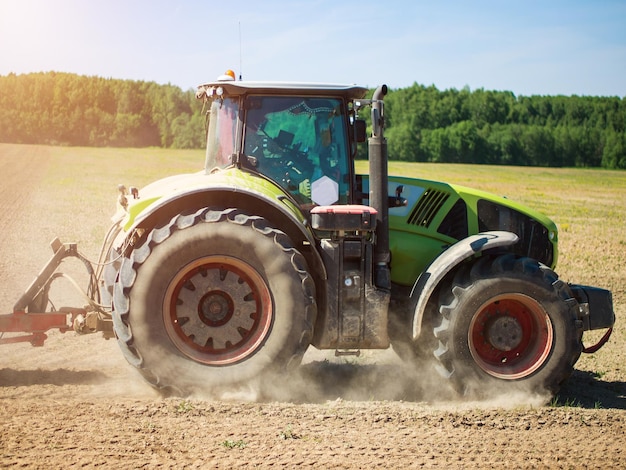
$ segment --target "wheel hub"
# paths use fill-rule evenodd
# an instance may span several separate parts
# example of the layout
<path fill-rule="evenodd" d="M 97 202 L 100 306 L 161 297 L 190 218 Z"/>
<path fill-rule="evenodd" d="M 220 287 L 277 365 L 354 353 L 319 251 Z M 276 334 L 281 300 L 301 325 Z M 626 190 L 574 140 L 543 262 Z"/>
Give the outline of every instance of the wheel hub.
<path fill-rule="evenodd" d="M 198 314 L 203 323 L 211 327 L 216 327 L 224 325 L 232 318 L 234 310 L 234 305 L 232 299 L 225 292 L 217 291 L 212 291 L 203 296 L 198 305 Z"/>
<path fill-rule="evenodd" d="M 516 318 L 509 316 L 499 316 L 486 327 L 486 336 L 488 341 L 496 348 L 502 351 L 510 351 L 518 347 L 522 341 L 523 335 L 522 327 Z"/>

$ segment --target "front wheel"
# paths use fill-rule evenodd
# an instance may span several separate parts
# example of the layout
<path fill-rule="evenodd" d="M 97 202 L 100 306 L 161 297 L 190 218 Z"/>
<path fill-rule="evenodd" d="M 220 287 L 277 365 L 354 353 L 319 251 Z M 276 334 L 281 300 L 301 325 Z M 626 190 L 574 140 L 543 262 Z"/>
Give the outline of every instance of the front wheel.
<path fill-rule="evenodd" d="M 314 284 L 307 270 L 306 262 L 284 233 L 269 226 L 265 219 L 244 214 L 234 209 L 219 211 L 204 209 L 192 215 L 175 217 L 163 227 L 152 231 L 144 243 L 122 262 L 114 294 L 114 325 L 122 349 L 130 363 L 136 366 L 147 380 L 158 388 L 184 393 L 198 390 L 211 391 L 245 383 L 291 364 L 298 364 L 310 341 L 316 310 Z"/>
<path fill-rule="evenodd" d="M 439 344 L 433 355 L 439 360 L 439 370 L 447 377 L 466 395 L 479 397 L 514 389 L 537 392 L 556 392 L 563 381 L 570 375 L 581 352 L 582 324 L 578 317 L 578 306 L 568 286 L 550 269 L 529 258 L 516 258 L 512 254 L 493 258 L 485 256 L 472 265 L 461 268 L 442 297 L 440 305 L 440 324 L 433 330 Z"/>

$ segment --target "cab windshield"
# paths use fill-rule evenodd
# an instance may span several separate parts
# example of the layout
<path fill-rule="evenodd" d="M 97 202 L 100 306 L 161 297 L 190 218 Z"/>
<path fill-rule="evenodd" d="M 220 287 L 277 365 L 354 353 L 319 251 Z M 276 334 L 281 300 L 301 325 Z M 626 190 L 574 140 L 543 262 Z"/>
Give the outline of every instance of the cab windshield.
<path fill-rule="evenodd" d="M 251 96 L 246 98 L 245 105 L 246 113 L 242 164 L 269 177 L 289 192 L 302 204 L 328 205 L 338 203 L 345 204 L 348 199 L 349 184 L 348 145 L 342 101 L 337 99 L 305 97 Z"/>
<path fill-rule="evenodd" d="M 238 115 L 238 101 L 228 98 L 212 101 L 209 113 L 205 170 L 209 172 L 216 168 L 225 168 L 233 164 L 235 160 L 236 139 L 237 135 Z"/>

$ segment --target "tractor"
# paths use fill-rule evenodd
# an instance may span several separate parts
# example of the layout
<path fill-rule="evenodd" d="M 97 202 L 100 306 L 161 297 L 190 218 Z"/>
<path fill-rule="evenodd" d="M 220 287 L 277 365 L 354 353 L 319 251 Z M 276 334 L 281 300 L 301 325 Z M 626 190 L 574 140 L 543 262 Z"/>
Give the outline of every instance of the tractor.
<path fill-rule="evenodd" d="M 502 197 L 452 184 L 389 175 L 384 110 L 385 85 L 379 86 L 368 99 L 368 88 L 353 85 L 244 81 L 227 74 L 196 89 L 206 115 L 206 157 L 203 171 L 164 178 L 141 189 L 119 185 L 118 210 L 96 266 L 80 255 L 75 245 L 53 241 L 54 256 L 16 304 L 13 313 L 0 316 L 0 332 L 28 332 L 25 336 L 1 338 L 1 342 L 27 341 L 41 346 L 50 328 L 115 337 L 127 361 L 152 385 L 163 392 L 183 394 L 270 380 L 297 367 L 309 347 L 342 355 L 391 348 L 406 362 L 431 359 L 442 378 L 464 396 L 521 389 L 554 393 L 572 372 L 581 352 L 599 349 L 609 338 L 615 319 L 610 291 L 599 288 L 565 283 L 554 272 L 558 256 L 558 228 L 547 216 Z M 64 258 L 80 257 L 89 273 L 88 306 L 47 311 L 49 289 Z M 355 165 L 358 145 L 368 143 L 369 174 L 356 174 Z M 583 347 L 582 331 L 607 329 L 605 336 L 592 348 Z M 359 115 L 365 110 L 372 116 L 370 125 Z"/>

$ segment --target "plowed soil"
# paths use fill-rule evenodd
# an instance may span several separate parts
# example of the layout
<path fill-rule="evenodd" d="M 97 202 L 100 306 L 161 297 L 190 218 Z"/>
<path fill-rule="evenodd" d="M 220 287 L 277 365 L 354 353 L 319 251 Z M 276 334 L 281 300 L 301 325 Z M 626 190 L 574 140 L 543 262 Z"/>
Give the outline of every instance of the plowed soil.
<path fill-rule="evenodd" d="M 596 354 L 584 356 L 557 397 L 505 395 L 489 402 L 473 403 L 452 400 L 444 383 L 427 371 L 404 366 L 391 350 L 344 358 L 310 350 L 297 374 L 277 383 L 271 395 L 259 397 L 254 388 L 235 390 L 223 396 L 161 397 L 125 362 L 114 339 L 105 341 L 99 334 L 82 336 L 51 331 L 44 347 L 36 348 L 27 343 L 0 345 L 0 468 L 58 468 L 79 467 L 134 468 L 422 468 L 626 468 L 626 370 L 623 365 L 626 331 L 619 320 L 626 314 L 623 283 L 615 284 L 615 272 L 625 268 L 607 266 L 592 282 L 614 290 L 618 324 L 610 342 Z M 113 210 L 117 178 L 124 178 L 125 166 L 141 163 L 121 160 L 105 178 L 90 172 L 100 157 L 97 150 L 83 149 L 80 161 L 56 148 L 0 145 L 0 221 L 2 229 L 0 244 L 0 313 L 10 313 L 14 303 L 51 254 L 47 244 L 57 234 L 65 241 L 76 241 L 90 259 L 94 257 Z M 82 306 L 73 296 L 71 286 L 63 284 L 58 293 L 65 305 Z M 69 265 L 66 271 L 78 277 L 83 267 Z M 57 174 L 65 174 L 66 181 L 59 182 Z M 580 282 L 581 271 L 571 274 Z"/>

